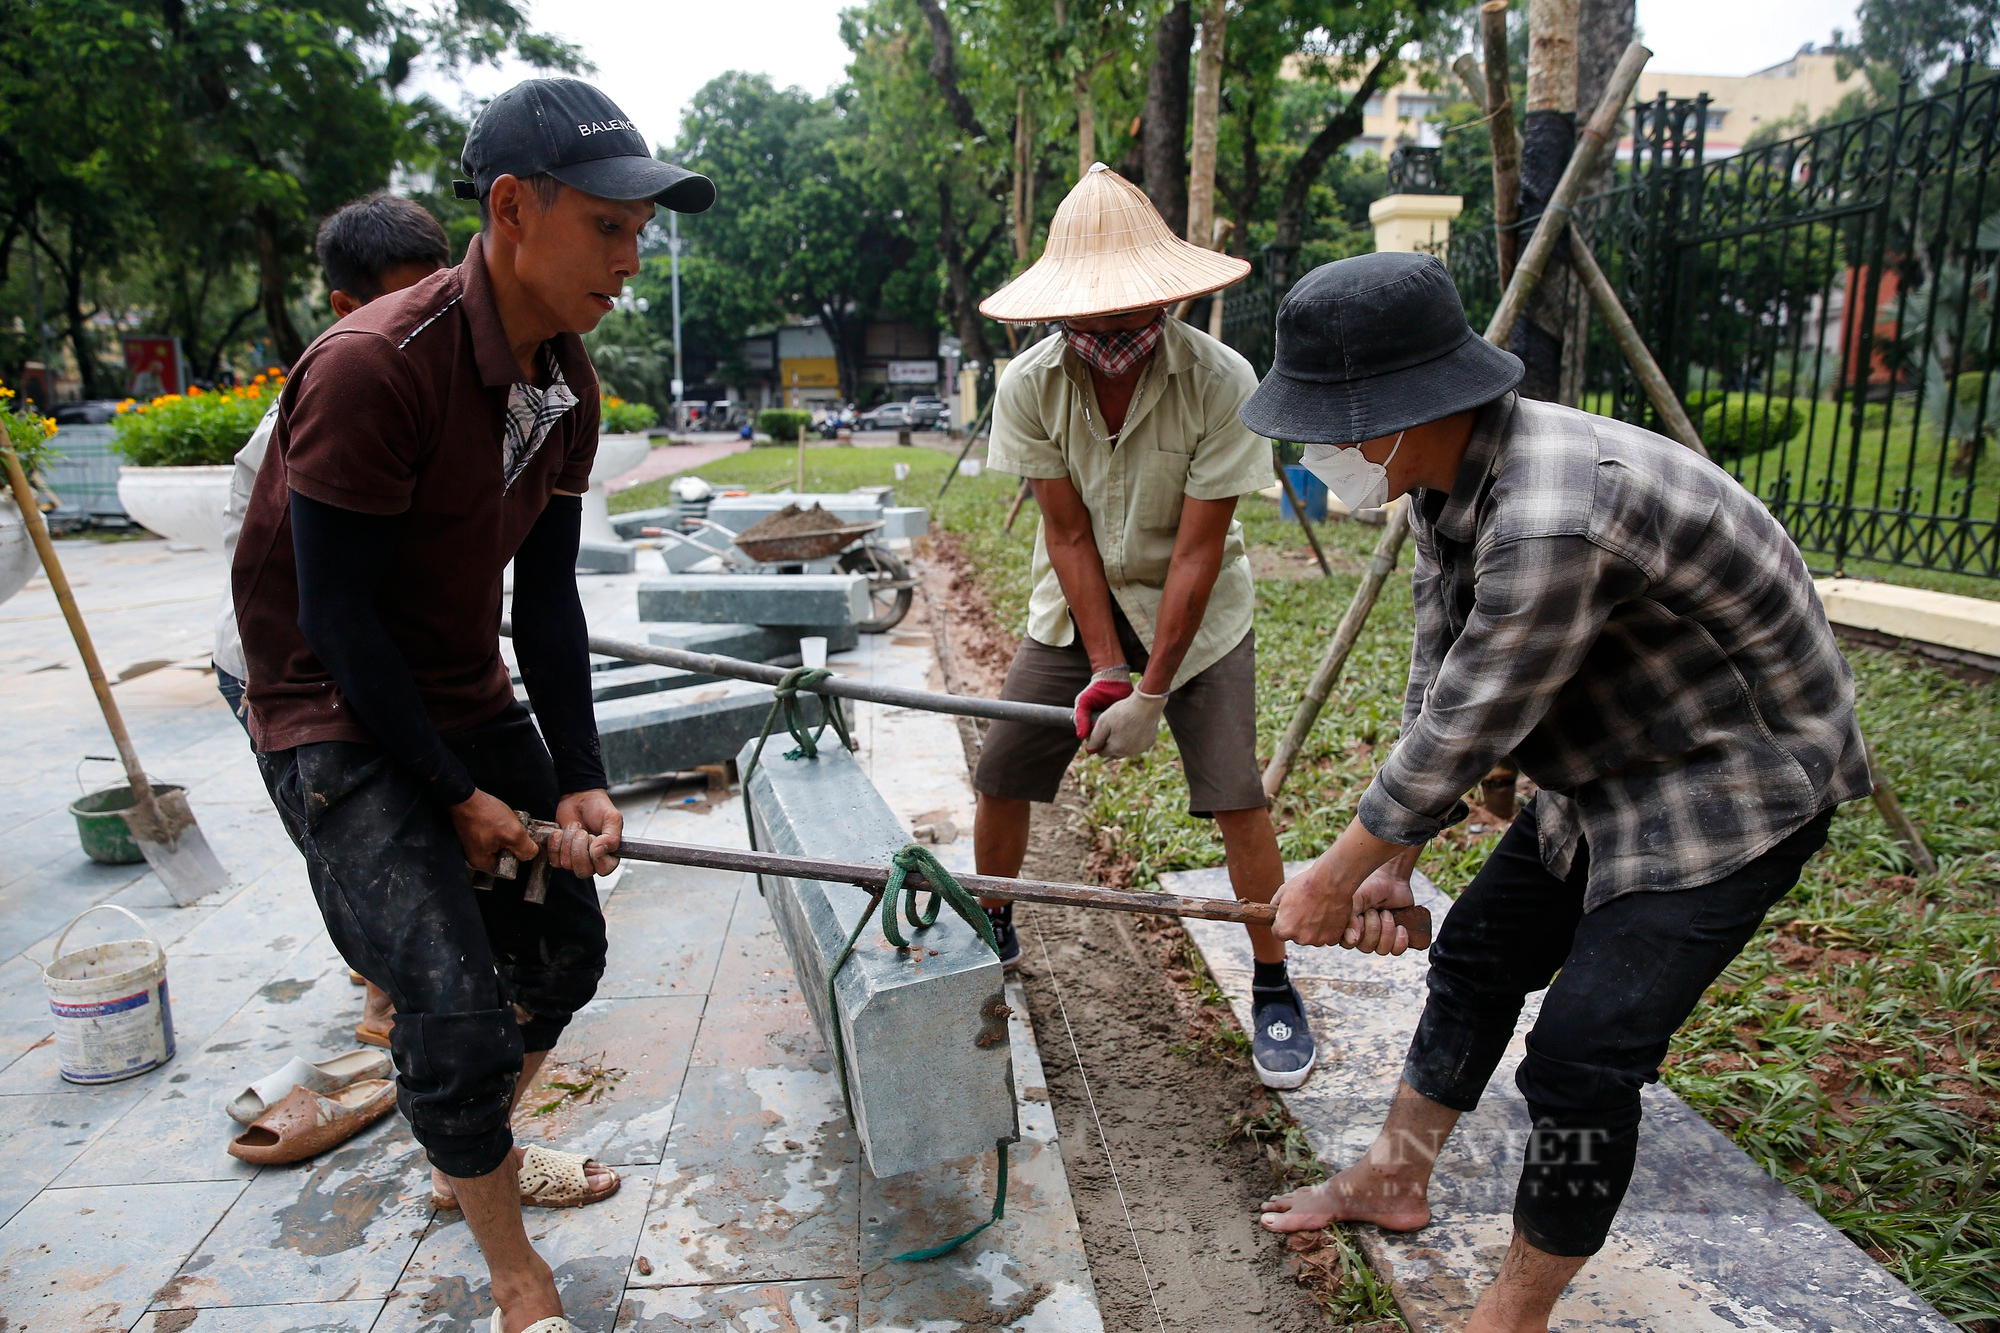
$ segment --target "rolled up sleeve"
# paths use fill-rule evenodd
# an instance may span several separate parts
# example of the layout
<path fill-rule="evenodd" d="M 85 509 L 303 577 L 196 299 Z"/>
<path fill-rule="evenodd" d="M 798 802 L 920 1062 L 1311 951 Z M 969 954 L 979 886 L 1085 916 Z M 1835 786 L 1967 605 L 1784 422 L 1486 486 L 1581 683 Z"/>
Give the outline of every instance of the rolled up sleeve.
<path fill-rule="evenodd" d="M 1629 561 L 1580 536 L 1549 536 L 1498 542 L 1477 556 L 1474 605 L 1462 630 L 1418 696 L 1415 677 L 1422 660 L 1413 661 L 1412 699 L 1419 709 L 1361 800 L 1358 818 L 1375 837 L 1406 846 L 1428 841 L 1463 814 L 1462 794 L 1538 725 L 1579 668 L 1616 605 L 1641 591 L 1646 579 Z"/>
<path fill-rule="evenodd" d="M 992 470 L 1031 479 L 1050 479 L 1068 476 L 1071 470 L 1060 446 L 1054 441 L 1047 418 L 1052 407 L 1038 396 L 1038 378 L 1027 374 L 1022 361 L 1016 360 L 1003 374 L 996 390 L 992 431 L 986 466 Z"/>

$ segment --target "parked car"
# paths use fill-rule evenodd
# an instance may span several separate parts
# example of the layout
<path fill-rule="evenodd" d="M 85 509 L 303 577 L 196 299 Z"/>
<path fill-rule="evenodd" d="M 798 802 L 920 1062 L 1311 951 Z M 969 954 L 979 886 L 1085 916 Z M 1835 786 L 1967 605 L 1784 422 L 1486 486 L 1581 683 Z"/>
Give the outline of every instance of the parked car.
<path fill-rule="evenodd" d="M 858 428 L 865 430 L 897 430 L 909 428 L 913 425 L 908 403 L 895 402 L 881 405 L 861 415 Z"/>
<path fill-rule="evenodd" d="M 945 421 L 949 410 L 942 398 L 929 394 L 920 394 L 912 397 L 908 405 L 909 414 L 913 425 L 923 429 L 935 429 Z"/>
<path fill-rule="evenodd" d="M 58 425 L 99 425 L 111 422 L 117 415 L 117 400 L 106 399 L 60 404 L 51 413 Z"/>

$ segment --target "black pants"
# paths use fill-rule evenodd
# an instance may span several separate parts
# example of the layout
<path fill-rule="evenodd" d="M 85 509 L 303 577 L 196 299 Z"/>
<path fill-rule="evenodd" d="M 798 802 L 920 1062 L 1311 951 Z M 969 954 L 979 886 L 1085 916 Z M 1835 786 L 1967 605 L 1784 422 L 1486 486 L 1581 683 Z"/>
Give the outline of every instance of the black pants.
<path fill-rule="evenodd" d="M 1514 1207 L 1515 1226 L 1526 1240 L 1545 1253 L 1582 1258 L 1600 1250 L 1630 1182 L 1636 1154 L 1642 1084 L 1655 1081 L 1670 1040 L 1709 985 L 1756 931 L 1768 909 L 1794 887 L 1805 863 L 1825 842 L 1832 812 L 1823 813 L 1744 867 L 1712 883 L 1680 891 L 1627 893 L 1585 914 L 1588 850 L 1580 844 L 1567 879 L 1553 877 L 1541 860 L 1533 804 L 1519 816 L 1445 920 L 1431 952 L 1428 997 L 1402 1075 L 1419 1094 L 1462 1113 L 1474 1110 L 1510 1039 L 1527 993 L 1548 988 L 1516 1079 L 1534 1121 Z"/>
<path fill-rule="evenodd" d="M 399 1105 L 434 1166 L 453 1177 L 479 1177 L 498 1167 L 512 1146 L 509 1112 L 524 1053 L 550 1050 L 576 1010 L 592 999 L 606 959 L 605 925 L 592 881 L 551 869 L 543 905 L 523 901 L 526 877 L 475 890 L 448 812 L 426 793 L 422 781 L 377 746 L 328 741 L 262 756 L 266 780 L 282 815 L 296 828 L 313 889 L 332 941 L 346 962 L 385 991 L 397 1010 L 390 1044 L 399 1074 Z M 444 738 L 481 789 L 538 818 L 553 819 L 559 795 L 550 758 L 525 709 L 516 703 L 494 720 Z"/>

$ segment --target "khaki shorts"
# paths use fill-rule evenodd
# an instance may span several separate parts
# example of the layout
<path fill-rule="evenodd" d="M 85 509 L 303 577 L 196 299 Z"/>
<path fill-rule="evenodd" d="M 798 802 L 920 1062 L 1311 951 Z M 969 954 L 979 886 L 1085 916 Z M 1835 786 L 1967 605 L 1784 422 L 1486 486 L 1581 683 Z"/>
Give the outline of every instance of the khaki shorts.
<path fill-rule="evenodd" d="M 1189 810 L 1195 816 L 1267 806 L 1255 753 L 1255 652 L 1253 630 L 1227 654 L 1172 693 L 1164 715 L 1176 741 L 1189 790 Z M 1047 803 L 1054 800 L 1066 771 L 1082 743 L 1073 730 L 995 720 L 988 727 L 973 782 L 977 792 L 994 797 Z M 1092 671 L 1080 638 L 1063 648 L 1024 639 L 1012 661 L 1000 696 L 1004 699 L 1069 707 L 1089 683 Z M 1142 672 L 1148 653 L 1123 615 L 1113 611 L 1127 663 Z"/>

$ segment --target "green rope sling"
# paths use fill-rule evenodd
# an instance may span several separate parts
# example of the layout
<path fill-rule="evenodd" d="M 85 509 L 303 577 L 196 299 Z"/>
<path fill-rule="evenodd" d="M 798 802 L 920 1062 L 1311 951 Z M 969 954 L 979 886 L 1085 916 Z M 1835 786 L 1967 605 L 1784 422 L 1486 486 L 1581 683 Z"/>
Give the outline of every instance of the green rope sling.
<path fill-rule="evenodd" d="M 870 919 L 878 914 L 884 936 L 896 950 L 911 947 L 898 915 L 916 932 L 932 927 L 946 904 L 998 955 L 997 939 L 985 911 L 928 849 L 912 841 L 893 855 L 890 875 L 882 890 L 875 891 L 828 972 L 826 987 L 826 1009 L 833 1039 L 835 1063 L 848 1120 L 857 1126 L 847 1072 L 844 1039 L 838 1019 L 836 982 Z M 750 846 L 755 851 L 757 842 L 750 792 L 751 781 L 767 741 L 781 719 L 797 745 L 785 754 L 786 759 L 816 759 L 820 741 L 829 725 L 847 749 L 854 748 L 839 698 L 821 694 L 822 719 L 817 729 L 807 729 L 798 695 L 833 674 L 828 669 L 800 667 L 787 671 L 775 688 L 774 700 L 746 767 L 740 776 Z M 912 1262 L 938 1258 L 955 1250 L 1003 1218 L 1008 1179 L 1008 1142 L 996 1141 L 997 1185 L 991 1216 L 977 1226 L 938 1245 L 890 1256 L 890 1262 Z M 928 902 L 918 902 L 928 892 Z"/>

